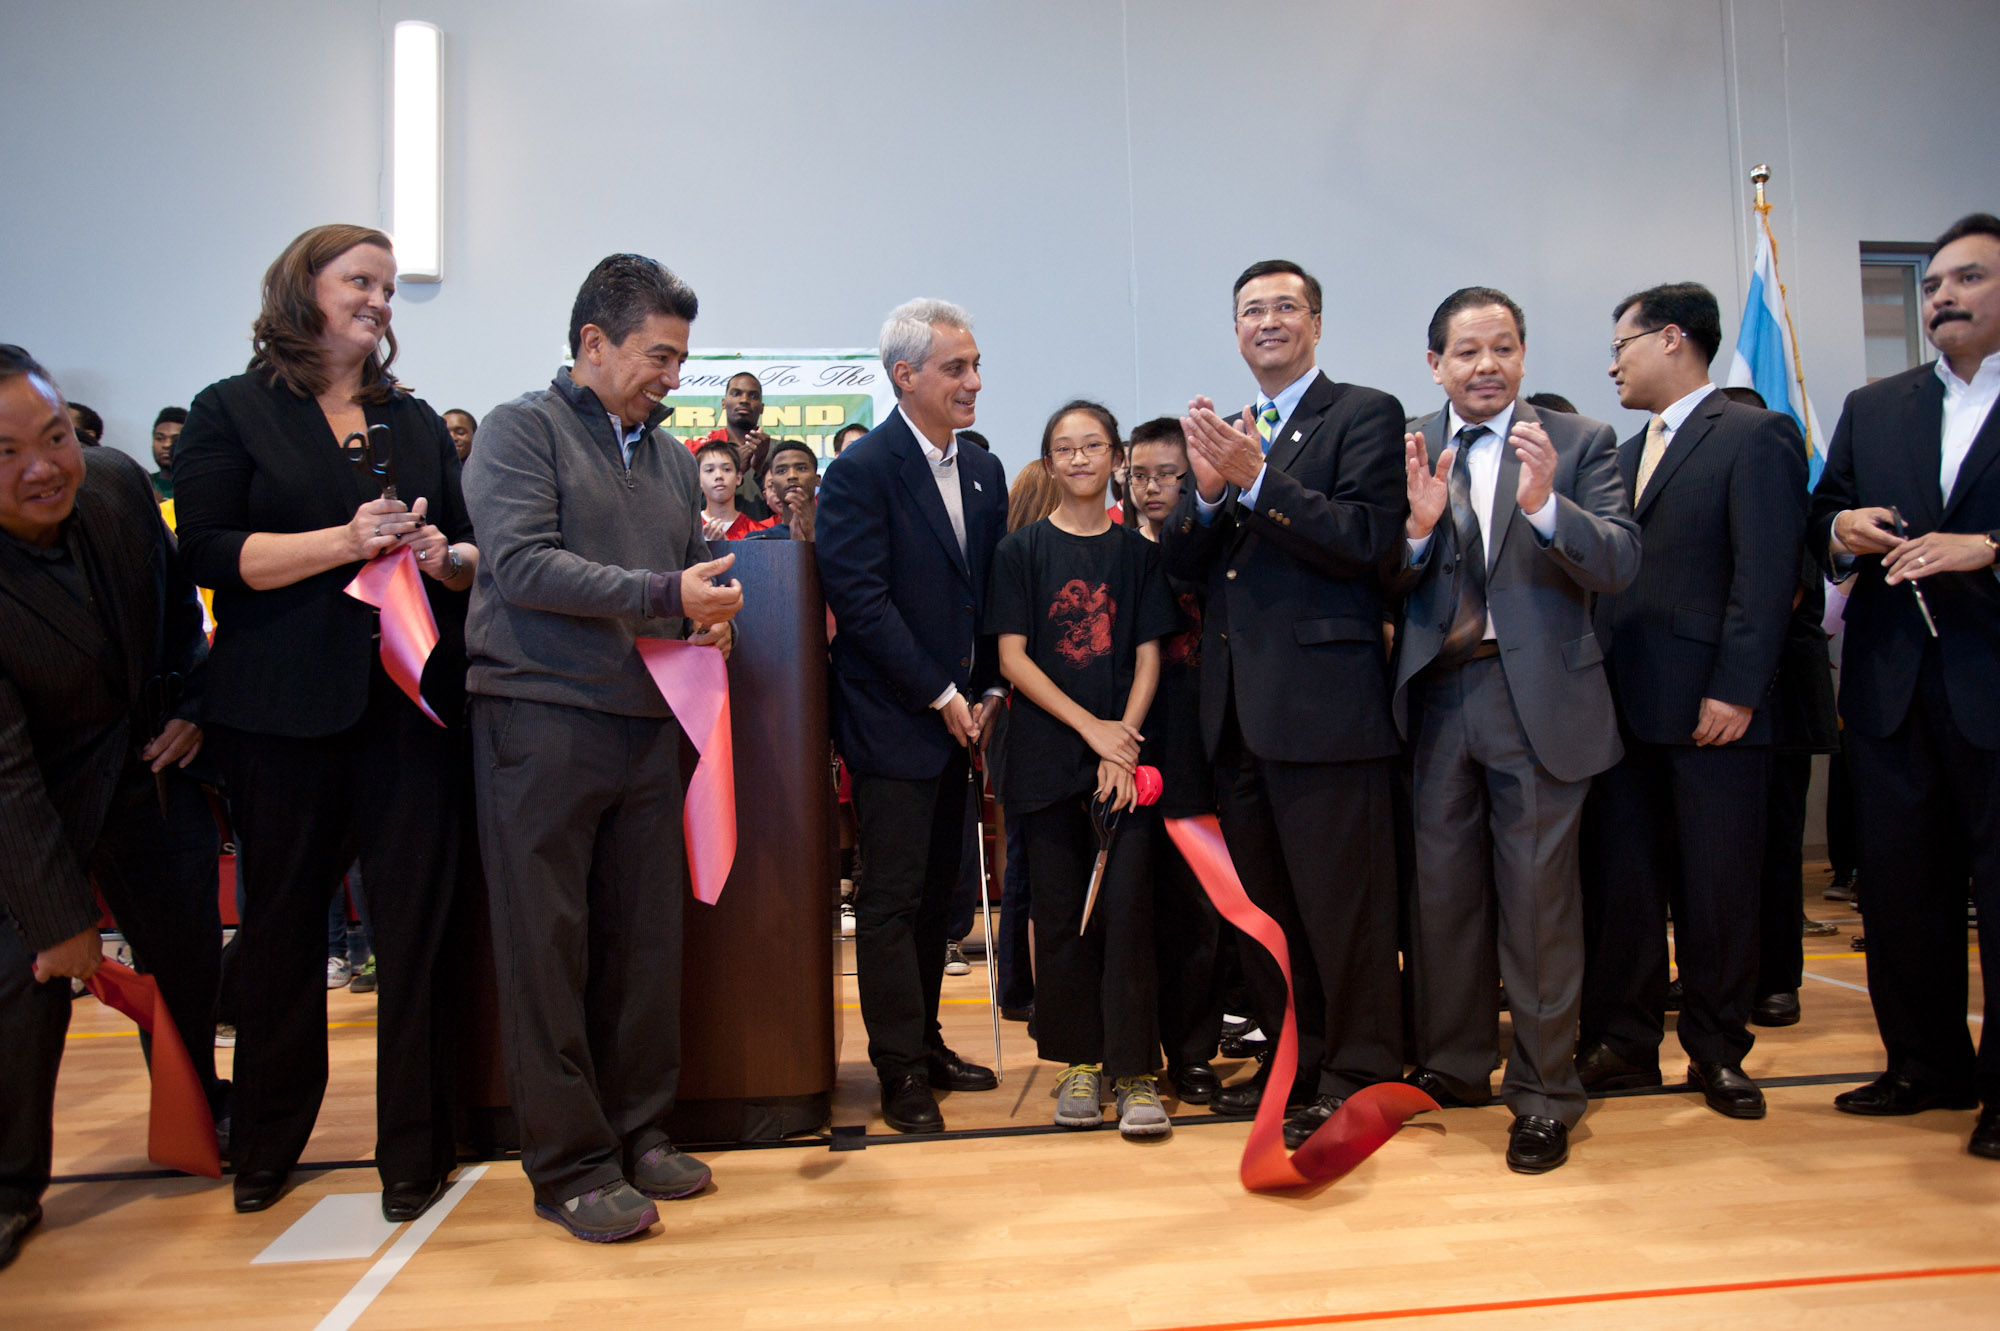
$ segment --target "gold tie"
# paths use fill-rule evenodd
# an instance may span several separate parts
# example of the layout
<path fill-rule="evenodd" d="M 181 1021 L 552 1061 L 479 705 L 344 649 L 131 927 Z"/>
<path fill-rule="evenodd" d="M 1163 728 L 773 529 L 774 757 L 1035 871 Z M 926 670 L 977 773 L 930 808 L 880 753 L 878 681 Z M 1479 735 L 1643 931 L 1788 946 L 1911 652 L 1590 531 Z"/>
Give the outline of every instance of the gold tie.
<path fill-rule="evenodd" d="M 1635 486 L 1634 503 L 1643 497 L 1647 486 L 1659 463 L 1666 447 L 1666 425 L 1663 416 L 1653 415 L 1650 420 L 1643 445 Z"/>

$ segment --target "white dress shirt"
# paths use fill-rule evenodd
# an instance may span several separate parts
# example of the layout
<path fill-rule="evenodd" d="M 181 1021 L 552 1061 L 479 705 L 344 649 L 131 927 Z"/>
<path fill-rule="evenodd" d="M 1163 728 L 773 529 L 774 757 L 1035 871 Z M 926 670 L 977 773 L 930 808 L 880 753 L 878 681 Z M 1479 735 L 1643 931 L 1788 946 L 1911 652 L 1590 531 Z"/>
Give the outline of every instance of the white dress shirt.
<path fill-rule="evenodd" d="M 1958 378 L 1945 357 L 1940 356 L 1935 363 L 1937 375 L 1944 385 L 1943 422 L 1941 443 L 1940 502 L 1948 503 L 1963 463 L 2000 395 L 2000 351 L 1983 359 L 1969 384 Z"/>
<path fill-rule="evenodd" d="M 897 410 L 917 440 L 930 467 L 962 554 L 970 560 L 964 517 L 962 486 L 957 474 L 956 433 L 945 448 L 939 449 L 898 404 Z M 941 709 L 959 694 L 955 684 L 948 683 L 944 691 L 928 705 L 934 710 Z M 1003 696 L 1004 689 L 996 687 L 987 689 L 985 696 Z"/>

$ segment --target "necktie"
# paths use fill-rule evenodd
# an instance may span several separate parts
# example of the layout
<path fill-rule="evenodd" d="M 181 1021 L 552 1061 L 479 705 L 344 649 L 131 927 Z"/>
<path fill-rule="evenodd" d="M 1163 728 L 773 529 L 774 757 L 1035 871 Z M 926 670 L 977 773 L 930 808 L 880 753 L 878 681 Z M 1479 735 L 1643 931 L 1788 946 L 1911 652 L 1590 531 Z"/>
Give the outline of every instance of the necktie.
<path fill-rule="evenodd" d="M 1666 426 L 1663 416 L 1655 415 L 1650 420 L 1642 449 L 1635 486 L 1634 499 L 1635 505 L 1642 496 L 1660 461 L 1666 446 Z"/>
<path fill-rule="evenodd" d="M 1486 425 L 1466 425 L 1456 434 L 1457 452 L 1448 482 L 1451 512 L 1458 550 L 1457 607 L 1437 656 L 1437 663 L 1448 668 L 1463 663 L 1484 639 L 1487 617 L 1485 594 L 1486 558 L 1478 519 L 1472 503 L 1469 485 L 1469 454 L 1474 444 L 1490 430 Z"/>
<path fill-rule="evenodd" d="M 1266 402 L 1257 418 L 1257 428 L 1264 452 L 1268 453 L 1274 433 L 1281 418 L 1278 410 L 1274 402 Z"/>

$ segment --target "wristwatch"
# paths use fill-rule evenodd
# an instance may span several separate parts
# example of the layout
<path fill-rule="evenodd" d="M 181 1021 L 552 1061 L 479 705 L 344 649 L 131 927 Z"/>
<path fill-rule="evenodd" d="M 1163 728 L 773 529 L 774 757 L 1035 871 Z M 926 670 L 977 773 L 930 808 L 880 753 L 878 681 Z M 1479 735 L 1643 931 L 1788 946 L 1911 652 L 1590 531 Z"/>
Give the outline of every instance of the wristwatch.
<path fill-rule="evenodd" d="M 462 562 L 456 551 L 455 546 L 447 544 L 444 561 L 445 569 L 445 580 L 450 580 L 458 575 L 462 567 Z"/>

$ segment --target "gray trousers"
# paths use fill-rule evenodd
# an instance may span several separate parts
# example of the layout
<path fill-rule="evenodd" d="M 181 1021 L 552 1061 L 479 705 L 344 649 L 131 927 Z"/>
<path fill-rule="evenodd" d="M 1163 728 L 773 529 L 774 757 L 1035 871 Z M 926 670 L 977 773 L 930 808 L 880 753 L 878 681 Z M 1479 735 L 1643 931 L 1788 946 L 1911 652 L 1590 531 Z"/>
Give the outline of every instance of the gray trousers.
<path fill-rule="evenodd" d="M 1540 767 L 1518 719 L 1500 659 L 1491 657 L 1452 671 L 1419 676 L 1411 695 L 1417 873 L 1411 915 L 1415 1063 L 1436 1073 L 1469 1104 L 1490 1099 L 1490 1073 L 1498 1041 L 1498 985 L 1504 978 L 1513 1018 L 1513 1043 L 1500 1096 L 1515 1114 L 1552 1118 L 1572 1127 L 1582 1118 L 1587 1099 L 1574 1065 L 1584 962 L 1584 934 L 1578 848 L 1581 810 L 1590 782 L 1561 782 Z"/>
<path fill-rule="evenodd" d="M 674 1106 L 679 1074 L 684 858 L 679 726 L 674 720 L 630 717 L 519 699 L 477 696 L 471 699 L 479 837 L 489 891 L 501 1014 L 501 1042 L 526 1173 L 540 1202 L 552 1205 L 626 1177 L 633 1159 L 668 1138 L 664 1126 Z"/>

